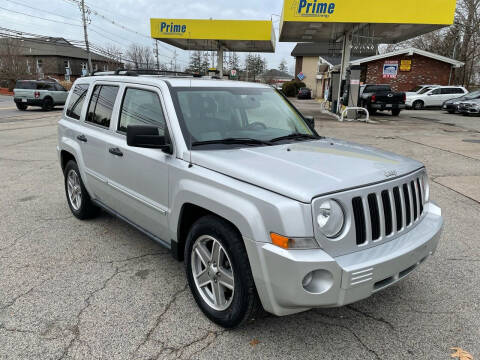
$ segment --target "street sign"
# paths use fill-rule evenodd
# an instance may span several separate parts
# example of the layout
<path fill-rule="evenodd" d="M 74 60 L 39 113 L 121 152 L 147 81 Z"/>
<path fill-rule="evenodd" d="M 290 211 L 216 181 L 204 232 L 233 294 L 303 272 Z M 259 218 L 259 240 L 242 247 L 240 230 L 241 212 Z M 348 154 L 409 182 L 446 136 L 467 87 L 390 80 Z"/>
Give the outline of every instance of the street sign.
<path fill-rule="evenodd" d="M 300 72 L 297 76 L 300 81 L 303 81 L 305 78 L 305 76 L 303 72 Z"/>
<path fill-rule="evenodd" d="M 237 75 L 237 70 L 233 69 L 231 71 L 231 77 L 236 77 Z"/>

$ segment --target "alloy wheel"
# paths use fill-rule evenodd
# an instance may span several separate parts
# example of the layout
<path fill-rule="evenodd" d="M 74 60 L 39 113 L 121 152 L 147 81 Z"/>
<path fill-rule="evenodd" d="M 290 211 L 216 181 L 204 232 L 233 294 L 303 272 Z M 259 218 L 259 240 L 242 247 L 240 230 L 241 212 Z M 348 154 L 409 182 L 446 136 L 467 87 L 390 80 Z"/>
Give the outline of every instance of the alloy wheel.
<path fill-rule="evenodd" d="M 217 311 L 223 311 L 229 308 L 233 300 L 234 292 L 234 275 L 230 259 L 225 249 L 218 240 L 208 235 L 205 235 L 198 238 L 194 243 L 191 254 L 191 262 L 192 272 L 196 287 L 203 300 L 213 309 Z"/>
<path fill-rule="evenodd" d="M 70 203 L 75 211 L 79 210 L 82 204 L 82 191 L 79 177 L 76 171 L 72 169 L 68 172 L 67 177 L 67 188 L 68 196 Z"/>

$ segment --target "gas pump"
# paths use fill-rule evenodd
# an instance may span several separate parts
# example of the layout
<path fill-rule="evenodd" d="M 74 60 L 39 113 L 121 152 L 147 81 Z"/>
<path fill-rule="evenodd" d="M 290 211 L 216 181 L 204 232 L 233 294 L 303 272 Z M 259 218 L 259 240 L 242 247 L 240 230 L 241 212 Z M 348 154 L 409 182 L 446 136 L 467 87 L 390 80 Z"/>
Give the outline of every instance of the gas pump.
<path fill-rule="evenodd" d="M 352 66 L 347 70 L 346 77 L 344 87 L 342 93 L 342 98 L 341 100 L 343 105 L 349 107 L 359 107 L 360 87 L 361 66 Z M 347 117 L 357 119 L 358 117 L 358 110 L 347 110 Z"/>

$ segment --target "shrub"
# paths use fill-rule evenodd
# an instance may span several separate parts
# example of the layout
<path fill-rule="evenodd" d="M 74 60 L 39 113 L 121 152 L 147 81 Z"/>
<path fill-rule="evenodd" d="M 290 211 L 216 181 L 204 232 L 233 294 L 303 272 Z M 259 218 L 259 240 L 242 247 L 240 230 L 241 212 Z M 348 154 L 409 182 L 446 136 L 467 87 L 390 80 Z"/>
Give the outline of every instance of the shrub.
<path fill-rule="evenodd" d="M 295 97 L 298 93 L 300 89 L 301 88 L 306 87 L 306 84 L 302 82 L 298 81 L 291 81 L 283 84 L 282 89 L 283 93 L 288 97 Z"/>

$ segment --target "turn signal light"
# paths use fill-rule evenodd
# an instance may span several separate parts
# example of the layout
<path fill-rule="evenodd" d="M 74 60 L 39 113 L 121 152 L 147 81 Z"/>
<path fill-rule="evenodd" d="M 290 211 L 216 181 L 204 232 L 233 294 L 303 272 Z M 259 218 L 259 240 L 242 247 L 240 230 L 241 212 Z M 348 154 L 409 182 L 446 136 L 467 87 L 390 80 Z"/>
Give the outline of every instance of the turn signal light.
<path fill-rule="evenodd" d="M 275 233 L 271 233 L 270 236 L 273 244 L 284 249 L 297 250 L 315 249 L 319 248 L 318 244 L 314 238 L 289 238 Z"/>
<path fill-rule="evenodd" d="M 287 249 L 289 248 L 289 241 L 290 239 L 286 237 L 273 233 L 271 233 L 270 236 L 273 244 L 282 248 Z"/>

